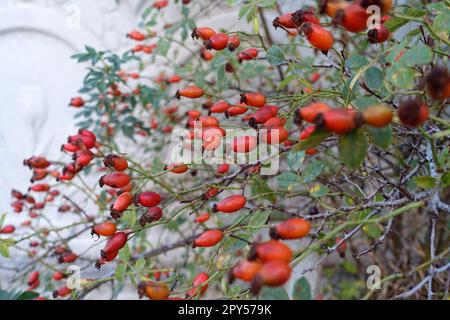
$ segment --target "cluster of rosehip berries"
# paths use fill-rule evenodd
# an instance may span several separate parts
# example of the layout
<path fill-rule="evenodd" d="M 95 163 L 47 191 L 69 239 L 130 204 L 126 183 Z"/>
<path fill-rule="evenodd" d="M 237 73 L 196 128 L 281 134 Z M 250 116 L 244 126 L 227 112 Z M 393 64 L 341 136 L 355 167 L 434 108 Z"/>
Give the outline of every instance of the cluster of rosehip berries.
<path fill-rule="evenodd" d="M 145 296 L 152 300 L 181 300 L 184 298 L 176 297 L 169 297 L 171 291 L 169 287 L 166 282 L 150 281 L 143 281 L 138 286 L 138 293 L 140 298 Z M 204 294 L 208 287 L 209 274 L 202 272 L 195 277 L 192 283 L 192 287 L 186 294 L 186 298 L 198 297 Z M 154 280 L 159 280 L 156 276 Z"/>
<path fill-rule="evenodd" d="M 367 12 L 367 8 L 372 5 L 377 5 L 380 7 L 382 16 L 380 20 L 381 24 L 376 26 L 368 31 L 368 39 L 370 43 L 380 43 L 386 41 L 390 37 L 390 33 L 388 29 L 383 23 L 390 18 L 386 14 L 392 9 L 392 0 L 386 0 L 373 1 L 369 0 L 360 0 L 352 2 L 341 0 L 323 0 L 319 2 L 319 13 L 328 15 L 332 20 L 334 26 L 339 26 L 350 32 L 356 33 L 366 31 L 368 27 L 368 20 L 371 15 Z M 303 34 L 312 46 L 326 54 L 332 47 L 334 43 L 334 37 L 332 33 L 321 25 L 320 20 L 314 13 L 314 9 L 301 9 L 295 12 L 282 15 L 276 18 L 273 22 L 274 28 L 281 28 L 285 30 L 291 35 L 299 33 Z"/>
<path fill-rule="evenodd" d="M 54 248 L 54 255 L 58 256 L 59 263 L 71 263 L 77 260 L 78 256 L 72 252 L 64 245 L 61 245 Z M 32 291 L 37 288 L 40 284 L 40 271 L 32 271 L 28 276 L 27 283 L 28 287 L 27 291 Z M 64 297 L 70 294 L 73 291 L 66 286 L 63 286 L 53 292 L 53 297 Z M 56 270 L 52 277 L 53 280 L 58 282 L 66 278 L 67 276 L 64 272 Z M 47 300 L 43 297 L 39 297 L 34 300 Z"/>
<path fill-rule="evenodd" d="M 41 156 L 34 156 L 24 161 L 24 165 L 28 166 L 33 172 L 31 180 L 32 183 L 46 179 L 48 177 L 52 177 L 58 181 L 70 181 L 81 171 L 89 165 L 95 156 L 91 149 L 98 146 L 95 134 L 88 130 L 84 129 L 80 129 L 77 135 L 68 136 L 68 142 L 61 147 L 62 151 L 72 154 L 72 162 L 64 165 L 61 172 L 55 169 L 51 170 L 48 167 L 59 165 L 58 163 L 53 163 Z M 53 201 L 55 197 L 59 195 L 59 191 L 53 188 L 47 183 L 38 183 L 29 187 L 27 195 L 16 190 L 12 190 L 12 196 L 15 200 L 12 204 L 14 211 L 18 213 L 22 212 L 25 204 L 30 205 L 30 218 L 37 218 L 36 210 L 40 210 L 44 208 L 46 204 Z M 44 200 L 39 202 L 30 194 L 31 192 L 45 194 Z M 70 210 L 70 206 L 64 205 L 59 208 L 59 212 L 66 212 Z"/>
<path fill-rule="evenodd" d="M 221 51 L 227 49 L 232 52 L 239 48 L 241 41 L 238 35 L 234 35 L 230 36 L 224 33 L 218 33 L 213 29 L 209 27 L 198 27 L 193 30 L 192 35 L 192 39 L 199 39 L 203 40 L 203 46 L 201 50 L 201 58 L 206 61 L 213 60 L 214 56 L 209 50 Z M 238 53 L 237 57 L 239 62 L 246 60 L 252 60 L 257 58 L 259 53 L 258 49 L 254 48 L 248 48 Z M 229 62 L 226 67 L 228 72 L 233 72 L 233 67 Z"/>
<path fill-rule="evenodd" d="M 110 154 L 105 157 L 103 162 L 106 167 L 115 171 L 101 177 L 98 184 L 102 187 L 105 185 L 114 189 L 119 189 L 114 193 L 118 196 L 110 208 L 110 215 L 115 220 L 119 219 L 122 215 L 133 203 L 137 206 L 142 206 L 147 209 L 140 218 L 140 223 L 143 228 L 148 223 L 158 221 L 163 215 L 162 209 L 158 207 L 161 201 L 161 197 L 158 193 L 149 191 L 140 193 L 133 196 L 132 191 L 131 177 L 124 172 L 128 167 L 128 162 L 124 157 L 117 155 Z M 128 235 L 132 232 L 117 232 L 116 224 L 112 222 L 108 221 L 93 227 L 92 233 L 101 236 L 109 237 L 101 253 L 101 258 L 97 261 L 96 266 L 98 268 L 103 264 L 114 259 L 117 255 L 119 250 L 124 247 L 128 239 Z"/>

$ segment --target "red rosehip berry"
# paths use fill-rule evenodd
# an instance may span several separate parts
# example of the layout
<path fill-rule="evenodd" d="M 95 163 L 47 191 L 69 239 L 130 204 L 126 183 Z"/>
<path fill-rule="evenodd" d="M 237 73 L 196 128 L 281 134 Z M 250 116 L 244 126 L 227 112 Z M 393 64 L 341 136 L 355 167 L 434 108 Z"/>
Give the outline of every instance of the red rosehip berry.
<path fill-rule="evenodd" d="M 433 67 L 428 73 L 425 78 L 426 86 L 428 92 L 431 98 L 435 100 L 445 100 L 450 98 L 450 74 L 446 68 L 442 67 Z"/>
<path fill-rule="evenodd" d="M 165 168 L 165 170 L 168 170 L 172 172 L 172 173 L 179 174 L 185 173 L 190 168 L 185 164 L 170 164 L 172 165 L 167 165 Z"/>
<path fill-rule="evenodd" d="M 194 85 L 191 85 L 183 89 L 177 91 L 176 96 L 176 98 L 180 99 L 182 97 L 191 98 L 189 99 L 194 99 L 202 97 L 204 95 L 204 91 L 203 89 L 199 87 Z"/>
<path fill-rule="evenodd" d="M 106 185 L 113 188 L 120 188 L 124 187 L 130 183 L 131 179 L 129 175 L 124 173 L 119 172 L 115 172 L 107 175 L 105 175 L 100 178 L 99 183 L 100 187 L 102 187 Z"/>
<path fill-rule="evenodd" d="M 257 137 L 253 136 L 241 136 L 239 137 L 235 137 L 232 142 L 231 145 L 231 149 L 236 153 L 247 153 L 253 151 L 257 146 Z"/>
<path fill-rule="evenodd" d="M 258 262 L 245 260 L 237 264 L 231 271 L 229 275 L 230 282 L 232 282 L 234 278 L 236 278 L 246 282 L 248 282 L 252 281 L 261 269 L 262 268 L 262 264 Z"/>
<path fill-rule="evenodd" d="M 187 293 L 187 296 L 191 297 L 198 296 L 202 294 L 207 290 L 208 286 L 207 282 L 209 278 L 209 274 L 202 272 L 204 273 L 201 273 L 195 277 L 192 284 L 193 288 Z"/>
<path fill-rule="evenodd" d="M 242 94 L 241 95 L 241 102 L 254 107 L 263 107 L 266 103 L 266 98 L 263 94 L 259 93 L 244 93 Z"/>
<path fill-rule="evenodd" d="M 213 206 L 213 212 L 233 213 L 240 210 L 241 209 L 245 206 L 246 202 L 246 197 L 245 197 L 241 195 L 233 195 L 224 199 Z"/>
<path fill-rule="evenodd" d="M 405 102 L 403 102 L 400 106 L 398 110 L 398 115 L 400 120 L 403 125 L 411 127 L 417 127 L 421 125 L 428 120 L 429 114 L 429 107 L 423 101 L 419 99 L 414 99 L 416 100 L 412 100 Z"/>
<path fill-rule="evenodd" d="M 220 242 L 223 238 L 223 231 L 219 230 L 208 230 L 194 240 L 193 246 L 196 247 L 211 247 L 215 245 Z"/>
<path fill-rule="evenodd" d="M 228 39 L 228 43 L 227 46 L 228 50 L 232 52 L 233 51 L 240 46 L 240 40 L 239 36 L 233 36 Z"/>
<path fill-rule="evenodd" d="M 334 38 L 331 32 L 325 29 L 319 25 L 308 22 L 306 22 L 300 27 L 300 31 L 302 32 L 313 47 L 321 51 L 322 53 L 327 54 L 332 47 L 334 43 Z"/>
<path fill-rule="evenodd" d="M 140 32 L 136 30 L 133 31 L 127 34 L 127 37 L 136 41 L 142 41 L 146 39 L 146 36 Z"/>
<path fill-rule="evenodd" d="M 141 216 L 140 221 L 140 223 L 142 227 L 149 223 L 155 222 L 161 219 L 163 212 L 161 208 L 157 207 L 150 207 L 145 214 Z"/>
<path fill-rule="evenodd" d="M 389 107 L 385 105 L 374 105 L 366 108 L 362 112 L 365 123 L 371 126 L 379 128 L 385 127 L 391 123 L 393 116 L 393 114 Z"/>
<path fill-rule="evenodd" d="M 92 236 L 93 235 L 95 234 L 99 236 L 111 236 L 115 234 L 117 230 L 117 227 L 115 223 L 108 221 L 94 226 L 91 231 Z"/>
<path fill-rule="evenodd" d="M 128 192 L 123 192 L 125 193 L 120 194 L 112 206 L 111 210 L 115 212 L 116 213 L 121 213 L 127 209 L 133 202 L 133 196 L 132 194 Z"/>
<path fill-rule="evenodd" d="M 70 106 L 78 108 L 83 107 L 85 104 L 85 100 L 84 102 L 83 98 L 79 97 L 75 97 L 73 98 L 72 98 L 70 102 Z"/>
<path fill-rule="evenodd" d="M 382 43 L 389 39 L 390 35 L 391 35 L 389 30 L 386 26 L 382 25 L 380 25 L 368 31 L 367 35 L 368 37 L 368 41 L 373 44 L 378 43 Z"/>
<path fill-rule="evenodd" d="M 204 213 L 206 214 L 203 214 L 199 216 L 195 219 L 195 222 L 199 223 L 203 223 L 209 220 L 210 218 L 210 214 L 208 213 Z"/>
<path fill-rule="evenodd" d="M 275 240 L 271 240 L 258 244 L 251 249 L 249 260 L 258 260 L 264 263 L 271 261 L 278 260 L 285 261 L 283 262 L 289 263 L 292 258 L 292 252 L 290 248 L 282 242 Z"/>
<path fill-rule="evenodd" d="M 169 297 L 170 293 L 170 289 L 168 285 L 166 283 L 150 282 L 144 282 L 139 284 L 138 289 L 139 297 L 147 296 L 149 299 L 154 300 L 165 300 Z"/>
<path fill-rule="evenodd" d="M 337 244 L 341 243 L 337 248 L 336 250 L 341 258 L 345 258 L 346 253 L 347 249 L 347 245 L 345 241 L 342 242 L 343 239 L 341 238 L 336 238 L 335 241 L 336 245 Z"/>
<path fill-rule="evenodd" d="M 310 222 L 306 220 L 298 218 L 291 218 L 270 229 L 270 234 L 273 239 L 281 239 L 286 240 L 299 239 L 304 237 L 308 235 L 310 230 Z"/>
<path fill-rule="evenodd" d="M 279 261 L 271 261 L 267 263 L 263 264 L 262 268 L 258 273 L 253 280 L 251 284 L 251 291 L 254 295 L 258 294 L 262 286 L 265 285 L 271 287 L 275 287 L 280 286 L 286 283 L 290 279 L 291 273 L 291 268 L 287 262 L 277 260 Z"/>
<path fill-rule="evenodd" d="M 64 297 L 70 295 L 72 292 L 73 291 L 66 286 L 54 291 L 53 294 L 53 298 L 62 297 Z"/>
<path fill-rule="evenodd" d="M 206 27 L 200 27 L 194 29 L 191 35 L 193 39 L 198 39 L 200 38 L 205 41 L 210 39 L 212 36 L 216 34 L 216 33 L 212 28 Z"/>
<path fill-rule="evenodd" d="M 141 205 L 145 207 L 153 207 L 158 205 L 161 201 L 161 197 L 158 193 L 149 191 L 147 192 L 143 192 L 138 195 L 134 197 L 134 203 L 137 205 Z"/>
<path fill-rule="evenodd" d="M 245 60 L 252 60 L 257 58 L 259 53 L 259 50 L 255 48 L 247 48 L 238 54 L 238 58 L 239 62 L 241 62 Z"/>
<path fill-rule="evenodd" d="M 12 225 L 8 225 L 4 226 L 4 227 L 0 229 L 0 234 L 10 234 L 14 233 L 15 229 L 16 228 Z"/>
<path fill-rule="evenodd" d="M 126 159 L 122 157 L 117 155 L 110 154 L 105 157 L 105 158 L 103 162 L 105 166 L 105 167 L 112 168 L 115 170 L 120 172 L 126 170 L 128 167 L 128 163 Z"/>
<path fill-rule="evenodd" d="M 110 253 L 116 252 L 123 248 L 126 244 L 128 239 L 128 235 L 126 233 L 122 232 L 118 232 L 116 233 L 110 237 L 106 243 L 102 251 L 101 249 L 101 254 L 102 258 L 106 259 Z"/>
<path fill-rule="evenodd" d="M 316 124 L 318 125 L 323 124 L 326 129 L 330 132 L 337 134 L 344 134 L 352 131 L 360 127 L 364 122 L 362 114 L 352 109 L 347 109 L 341 108 L 339 109 L 331 109 L 327 111 L 320 115 L 320 117 L 316 118 Z"/>
<path fill-rule="evenodd" d="M 209 50 L 213 49 L 217 51 L 220 51 L 226 48 L 228 43 L 229 38 L 228 35 L 221 33 L 217 33 L 213 35 L 207 40 L 204 43 L 205 48 Z"/>

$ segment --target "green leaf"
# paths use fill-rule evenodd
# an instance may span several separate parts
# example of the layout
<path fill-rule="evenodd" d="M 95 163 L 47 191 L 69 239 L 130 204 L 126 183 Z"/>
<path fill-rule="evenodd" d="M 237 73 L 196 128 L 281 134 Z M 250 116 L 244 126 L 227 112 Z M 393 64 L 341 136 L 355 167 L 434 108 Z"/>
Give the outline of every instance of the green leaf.
<path fill-rule="evenodd" d="M 261 291 L 259 297 L 262 300 L 289 300 L 289 296 L 288 295 L 284 289 L 280 287 L 276 287 L 274 288 L 265 286 Z"/>
<path fill-rule="evenodd" d="M 429 46 L 428 46 L 424 44 L 419 44 L 414 46 L 410 49 L 406 51 L 402 58 L 398 61 L 403 62 L 408 66 L 411 66 L 422 65 L 430 63 L 433 59 L 433 53 Z"/>
<path fill-rule="evenodd" d="M 222 249 L 224 253 L 228 253 L 230 252 L 235 253 L 237 249 L 238 250 L 244 248 L 249 245 L 248 244 L 248 243 L 240 239 L 238 239 L 231 237 L 226 237 L 222 242 Z M 244 234 L 240 233 L 242 234 L 234 234 L 240 238 L 250 241 L 252 240 L 252 235 L 248 234 Z"/>
<path fill-rule="evenodd" d="M 345 270 L 350 273 L 353 274 L 357 274 L 358 272 L 358 268 L 356 264 L 351 262 L 347 260 L 344 260 L 344 262 L 342 264 Z"/>
<path fill-rule="evenodd" d="M 10 300 L 10 293 L 4 290 L 1 290 L 0 288 L 0 300 Z"/>
<path fill-rule="evenodd" d="M 217 69 L 223 66 L 228 62 L 228 58 L 226 56 L 222 55 L 218 55 L 211 61 L 211 65 L 213 69 Z"/>
<path fill-rule="evenodd" d="M 31 300 L 36 298 L 39 297 L 39 294 L 35 292 L 29 291 L 25 291 L 18 296 L 16 300 Z"/>
<path fill-rule="evenodd" d="M 375 105 L 379 103 L 377 99 L 376 98 L 372 96 L 367 96 L 369 97 L 363 96 L 365 97 L 359 97 L 353 100 L 352 103 L 355 107 L 359 109 L 363 109 L 373 105 Z"/>
<path fill-rule="evenodd" d="M 291 190 L 297 185 L 301 183 L 300 177 L 296 174 L 292 172 L 283 172 L 277 177 L 278 185 L 280 188 L 284 189 Z"/>
<path fill-rule="evenodd" d="M 384 149 L 387 149 L 390 145 L 392 141 L 392 127 L 393 126 L 389 125 L 383 128 L 378 128 L 367 126 L 367 131 L 369 135 L 371 141 L 376 145 Z"/>
<path fill-rule="evenodd" d="M 450 187 L 450 173 L 449 171 L 442 173 L 441 181 L 441 185 L 443 188 L 447 188 Z"/>
<path fill-rule="evenodd" d="M 375 67 L 371 67 L 366 70 L 366 71 L 364 75 L 364 81 L 369 88 L 376 91 L 380 90 L 383 84 L 384 79 L 384 75 L 382 71 L 379 69 Z"/>
<path fill-rule="evenodd" d="M 399 66 L 395 64 L 388 68 L 387 69 L 387 75 L 386 75 L 389 80 L 394 86 L 405 89 L 411 89 L 414 85 L 414 79 L 415 75 L 414 70 L 411 69 L 411 68 Z"/>
<path fill-rule="evenodd" d="M 1 215 L 0 218 L 0 228 L 2 227 L 6 218 L 6 213 L 5 213 Z"/>
<path fill-rule="evenodd" d="M 368 224 L 363 227 L 363 231 L 371 238 L 374 239 L 378 239 L 381 235 L 381 231 L 379 226 L 375 224 Z"/>
<path fill-rule="evenodd" d="M 239 11 L 238 15 L 239 19 L 240 19 L 247 15 L 249 11 L 251 8 L 251 6 L 247 4 L 243 6 L 242 6 L 240 10 Z"/>
<path fill-rule="evenodd" d="M 316 184 L 309 189 L 309 192 L 313 197 L 318 198 L 326 196 L 328 194 L 329 190 L 327 187 L 319 183 L 317 184 Z"/>
<path fill-rule="evenodd" d="M 134 134 L 135 130 L 134 126 L 125 126 L 125 125 L 120 128 L 122 128 L 122 132 L 123 132 L 125 136 L 131 139 L 134 139 Z"/>
<path fill-rule="evenodd" d="M 448 38 L 450 31 L 450 10 L 446 10 L 437 15 L 433 23 L 433 27 L 442 38 Z"/>
<path fill-rule="evenodd" d="M 420 187 L 424 189 L 431 189 L 435 187 L 436 183 L 436 179 L 430 176 L 418 176 L 413 178 L 414 182 Z"/>
<path fill-rule="evenodd" d="M 318 161 L 317 161 L 310 163 L 302 172 L 303 183 L 308 183 L 314 181 L 322 172 L 325 167 L 325 163 Z"/>
<path fill-rule="evenodd" d="M 361 55 L 356 54 L 349 57 L 346 62 L 346 67 L 352 70 L 352 71 L 356 71 L 361 68 L 368 64 L 369 62 L 367 58 Z"/>
<path fill-rule="evenodd" d="M 134 266 L 134 269 L 137 271 L 135 272 L 141 273 L 145 267 L 146 262 L 145 259 L 141 258 L 137 260 Z"/>
<path fill-rule="evenodd" d="M 426 6 L 428 10 L 437 11 L 435 12 L 441 13 L 446 11 L 450 11 L 450 10 L 444 2 L 443 1 L 441 2 L 431 3 Z"/>
<path fill-rule="evenodd" d="M 7 258 L 11 257 L 9 255 L 9 249 L 7 245 L 1 240 L 0 241 L 0 255 L 1 255 L 6 258 Z"/>
<path fill-rule="evenodd" d="M 298 170 L 299 170 L 305 158 L 305 152 L 303 151 L 296 152 L 292 150 L 288 152 L 287 158 L 287 162 L 290 168 L 297 171 Z"/>
<path fill-rule="evenodd" d="M 284 54 L 282 51 L 278 46 L 275 45 L 268 49 L 267 54 L 267 59 L 270 64 L 274 66 L 276 66 L 280 65 L 284 62 L 285 58 Z"/>
<path fill-rule="evenodd" d="M 131 228 L 135 226 L 137 221 L 136 209 L 133 207 L 132 207 L 124 213 L 122 217 L 121 216 L 120 221 L 124 223 L 129 227 Z"/>
<path fill-rule="evenodd" d="M 408 15 L 406 16 L 416 17 L 416 18 L 424 16 L 426 14 L 426 10 L 416 8 L 412 7 L 405 7 L 403 10 L 403 14 Z"/>
<path fill-rule="evenodd" d="M 316 146 L 320 144 L 320 143 L 331 135 L 330 132 L 327 131 L 323 129 L 318 129 L 320 130 L 315 130 L 311 136 L 307 139 L 303 140 L 295 145 L 292 150 L 295 151 L 300 151 L 315 147 Z"/>
<path fill-rule="evenodd" d="M 119 257 L 122 261 L 127 262 L 130 260 L 131 256 L 131 255 L 128 244 L 127 244 L 120 250 L 119 251 Z"/>
<path fill-rule="evenodd" d="M 362 129 L 358 129 L 347 134 L 340 136 L 339 143 L 338 147 L 340 160 L 350 169 L 357 169 L 363 162 L 365 158 L 367 152 L 368 146 L 367 142 L 366 137 Z"/>
<path fill-rule="evenodd" d="M 294 284 L 293 289 L 292 296 L 294 300 L 311 300 L 312 298 L 312 292 L 311 287 L 308 281 L 305 277 L 301 277 L 301 278 L 297 280 Z"/>
<path fill-rule="evenodd" d="M 165 164 L 163 163 L 159 157 L 155 157 L 153 160 L 152 167 L 152 171 L 156 173 L 162 172 L 164 169 Z"/>
<path fill-rule="evenodd" d="M 384 25 L 388 28 L 391 33 L 395 32 L 395 31 L 403 26 L 409 22 L 408 20 L 400 18 L 390 18 L 389 20 L 384 23 Z"/>
<path fill-rule="evenodd" d="M 127 266 L 126 264 L 118 264 L 115 271 L 115 277 L 119 282 L 123 282 L 125 279 L 126 272 Z"/>
<path fill-rule="evenodd" d="M 170 42 L 164 39 L 160 39 L 158 42 L 157 47 L 157 53 L 161 55 L 162 56 L 166 56 L 169 50 L 170 46 Z"/>
<path fill-rule="evenodd" d="M 258 228 L 263 226 L 266 225 L 268 219 L 271 213 L 270 211 L 258 211 L 253 214 L 252 215 L 249 219 L 248 225 L 252 227 L 254 227 Z"/>
<path fill-rule="evenodd" d="M 287 86 L 290 82 L 298 77 L 298 75 L 294 74 L 292 74 L 288 76 L 282 81 L 280 83 L 278 86 L 277 91 L 282 90 Z"/>
<path fill-rule="evenodd" d="M 256 18 L 257 18 L 258 8 L 255 6 L 251 6 L 250 9 L 247 14 L 246 19 L 247 22 L 250 23 Z"/>
<path fill-rule="evenodd" d="M 400 43 L 396 45 L 392 48 L 385 52 L 386 56 L 386 60 L 392 64 L 396 64 L 397 63 L 396 58 L 397 60 L 402 51 L 403 53 L 405 50 L 405 48 L 407 44 L 407 41 L 405 40 Z"/>
<path fill-rule="evenodd" d="M 257 177 L 252 180 L 251 185 L 252 195 L 256 196 L 258 195 L 265 194 L 267 194 L 263 197 L 266 198 L 273 203 L 277 202 L 276 201 L 276 195 L 272 193 L 273 191 L 268 185 L 267 179 L 262 179 L 261 177 Z"/>
<path fill-rule="evenodd" d="M 439 163 L 442 165 L 440 166 L 445 166 L 447 161 L 447 158 L 449 158 L 450 152 L 450 147 L 445 147 L 442 151 L 440 155 L 438 157 Z"/>

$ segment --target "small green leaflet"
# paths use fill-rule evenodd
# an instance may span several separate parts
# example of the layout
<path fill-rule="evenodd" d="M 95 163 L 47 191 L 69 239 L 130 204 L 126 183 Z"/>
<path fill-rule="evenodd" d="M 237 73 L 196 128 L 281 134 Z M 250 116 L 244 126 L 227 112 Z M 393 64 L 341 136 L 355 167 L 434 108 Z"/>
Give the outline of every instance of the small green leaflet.
<path fill-rule="evenodd" d="M 366 156 L 367 152 L 368 146 L 365 134 L 362 129 L 358 129 L 351 132 L 347 134 L 340 136 L 339 144 L 338 147 L 340 160 L 350 169 L 357 169 L 363 162 Z"/>
<path fill-rule="evenodd" d="M 305 277 L 302 277 L 296 281 L 293 287 L 293 289 L 292 296 L 294 300 L 311 300 L 312 298 L 312 292 L 311 287 L 308 281 Z"/>

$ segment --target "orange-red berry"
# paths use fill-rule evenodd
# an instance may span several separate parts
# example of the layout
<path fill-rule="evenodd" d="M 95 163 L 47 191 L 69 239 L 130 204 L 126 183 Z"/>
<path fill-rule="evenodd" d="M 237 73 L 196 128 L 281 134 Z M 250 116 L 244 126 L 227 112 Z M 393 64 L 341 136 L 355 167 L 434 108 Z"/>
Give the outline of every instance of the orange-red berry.
<path fill-rule="evenodd" d="M 302 238 L 308 235 L 311 227 L 310 222 L 306 220 L 299 218 L 292 218 L 285 221 L 274 227 L 270 229 L 270 234 L 273 239 L 281 239 L 285 240 L 298 239 Z"/>
<path fill-rule="evenodd" d="M 233 195 L 224 199 L 218 203 L 213 206 L 213 212 L 217 212 L 232 213 L 238 211 L 244 207 L 246 203 L 246 197 L 245 197 L 241 195 Z"/>
<path fill-rule="evenodd" d="M 406 126 L 413 127 L 417 127 L 421 125 L 428 120 L 429 114 L 429 107 L 423 101 L 419 99 L 407 101 L 401 104 L 398 110 L 398 116 L 402 124 Z"/>
<path fill-rule="evenodd" d="M 115 223 L 108 221 L 94 226 L 92 229 L 91 233 L 92 235 L 95 234 L 101 236 L 111 236 L 116 233 L 117 229 L 117 227 Z"/>
<path fill-rule="evenodd" d="M 192 244 L 196 247 L 210 247 L 215 245 L 220 242 L 223 238 L 223 231 L 219 230 L 210 230 L 206 231 L 194 240 L 194 244 Z"/>

